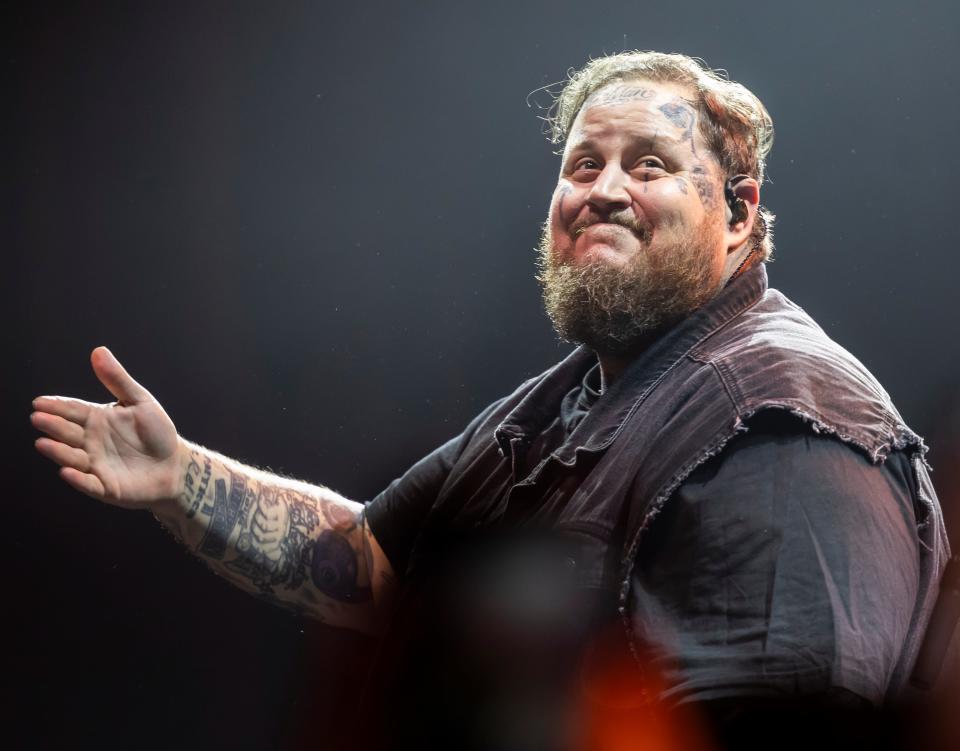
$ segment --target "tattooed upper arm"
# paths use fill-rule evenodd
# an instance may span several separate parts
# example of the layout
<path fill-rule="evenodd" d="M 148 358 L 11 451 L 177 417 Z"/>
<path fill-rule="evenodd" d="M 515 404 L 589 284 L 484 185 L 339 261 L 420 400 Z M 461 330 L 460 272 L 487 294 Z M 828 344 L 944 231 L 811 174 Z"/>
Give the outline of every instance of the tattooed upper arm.
<path fill-rule="evenodd" d="M 363 543 L 366 568 L 369 573 L 374 602 L 379 611 L 384 612 L 390 607 L 396 595 L 398 587 L 396 575 L 389 560 L 376 539 L 366 520 L 366 515 L 361 512 L 361 525 L 363 532 Z"/>

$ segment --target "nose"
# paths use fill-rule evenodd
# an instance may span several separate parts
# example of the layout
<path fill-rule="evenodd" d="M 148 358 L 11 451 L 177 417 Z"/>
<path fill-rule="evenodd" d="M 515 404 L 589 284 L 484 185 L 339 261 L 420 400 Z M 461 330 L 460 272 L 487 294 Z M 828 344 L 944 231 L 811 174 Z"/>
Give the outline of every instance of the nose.
<path fill-rule="evenodd" d="M 608 162 L 592 186 L 587 197 L 588 203 L 599 211 L 605 213 L 629 207 L 632 201 L 626 187 L 628 176 L 617 163 Z"/>

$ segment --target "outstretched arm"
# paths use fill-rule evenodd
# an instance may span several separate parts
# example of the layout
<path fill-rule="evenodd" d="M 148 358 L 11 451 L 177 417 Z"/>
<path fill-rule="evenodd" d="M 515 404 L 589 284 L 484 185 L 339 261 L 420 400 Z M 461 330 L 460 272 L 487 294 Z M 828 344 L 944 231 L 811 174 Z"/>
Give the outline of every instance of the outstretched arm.
<path fill-rule="evenodd" d="M 34 401 L 33 425 L 48 435 L 36 441 L 37 450 L 61 465 L 60 476 L 74 488 L 102 501 L 129 508 L 148 509 L 192 551 L 235 585 L 333 625 L 374 633 L 379 627 L 378 615 L 392 591 L 393 575 L 390 565 L 366 524 L 362 506 L 328 489 L 288 479 L 250 468 L 182 439 L 158 402 L 132 378 L 106 348 L 97 348 L 90 357 L 97 376 L 119 401 L 111 404 L 98 404 L 62 397 L 40 397 Z"/>
<path fill-rule="evenodd" d="M 184 458 L 180 496 L 158 502 L 152 509 L 159 520 L 217 572 L 243 589 L 315 617 L 327 623 L 368 632 L 376 631 L 378 607 L 388 592 L 393 578 L 387 561 L 367 526 L 362 504 L 347 499 L 326 488 L 279 477 L 244 465 L 184 441 Z"/>

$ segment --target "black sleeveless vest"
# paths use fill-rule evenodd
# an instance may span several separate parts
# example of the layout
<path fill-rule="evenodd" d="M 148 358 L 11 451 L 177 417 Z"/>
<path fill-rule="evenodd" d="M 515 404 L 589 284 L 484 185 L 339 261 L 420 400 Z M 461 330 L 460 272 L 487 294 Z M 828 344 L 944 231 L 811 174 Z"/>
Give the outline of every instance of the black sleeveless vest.
<path fill-rule="evenodd" d="M 463 435 L 460 452 L 411 552 L 407 574 L 415 577 L 426 558 L 421 552 L 452 531 L 484 526 L 490 518 L 490 500 L 483 492 L 506 478 L 512 486 L 502 505 L 522 503 L 525 497 L 563 496 L 557 529 L 575 532 L 604 528 L 615 563 L 618 611 L 629 642 L 635 646 L 638 627 L 631 606 L 632 573 L 645 532 L 676 490 L 695 469 L 720 451 L 733 437 L 750 429 L 750 418 L 764 410 L 786 410 L 812 432 L 830 434 L 880 464 L 894 451 L 907 452 L 913 471 L 921 579 L 910 628 L 889 689 L 894 693 L 904 685 L 914 662 L 936 594 L 936 586 L 950 552 L 941 514 L 923 457 L 923 440 L 906 426 L 881 385 L 851 354 L 831 340 L 804 311 L 768 285 L 765 266 L 759 265 L 734 280 L 719 295 L 668 332 L 638 358 L 591 409 L 567 440 L 529 471 L 520 472 L 525 449 L 546 422 L 556 418 L 561 400 L 597 362 L 594 353 L 582 347 L 484 412 Z"/>

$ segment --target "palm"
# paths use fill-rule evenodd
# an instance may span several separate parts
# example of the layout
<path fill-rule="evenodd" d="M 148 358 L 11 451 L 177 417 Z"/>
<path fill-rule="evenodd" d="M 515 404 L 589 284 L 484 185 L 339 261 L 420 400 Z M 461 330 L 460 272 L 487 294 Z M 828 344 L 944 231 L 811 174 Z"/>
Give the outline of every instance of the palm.
<path fill-rule="evenodd" d="M 34 425 L 50 437 L 37 440 L 37 449 L 62 466 L 61 475 L 69 484 L 95 498 L 119 505 L 132 507 L 171 497 L 176 491 L 178 475 L 178 436 L 173 423 L 156 400 L 130 377 L 110 352 L 103 348 L 93 351 L 92 362 L 97 376 L 119 400 L 113 404 L 98 404 L 61 397 L 39 397 L 34 403 L 36 410 L 32 417 Z"/>
<path fill-rule="evenodd" d="M 90 457 L 91 472 L 102 481 L 108 497 L 141 503 L 150 500 L 162 489 L 163 481 L 168 477 L 167 466 L 176 453 L 177 433 L 171 420 L 155 400 L 131 406 L 95 405 L 85 427 L 85 449 Z"/>

